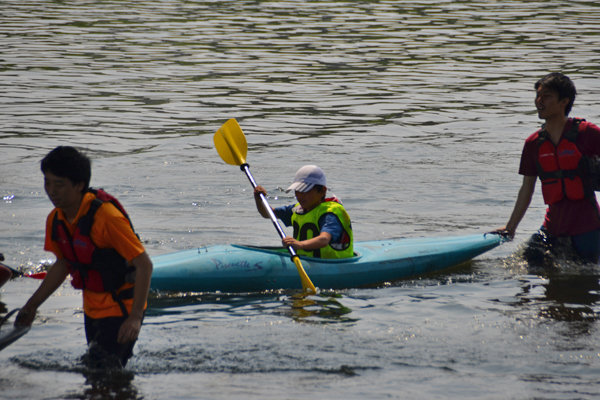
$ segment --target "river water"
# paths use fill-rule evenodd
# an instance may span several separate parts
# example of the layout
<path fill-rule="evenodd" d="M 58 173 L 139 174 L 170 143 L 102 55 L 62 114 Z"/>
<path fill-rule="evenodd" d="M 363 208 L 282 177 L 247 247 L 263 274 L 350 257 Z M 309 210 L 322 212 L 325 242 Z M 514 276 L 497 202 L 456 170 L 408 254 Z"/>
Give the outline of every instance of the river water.
<path fill-rule="evenodd" d="M 123 202 L 151 256 L 218 243 L 276 245 L 280 241 L 270 222 L 258 216 L 247 179 L 237 167 L 224 164 L 213 147 L 212 135 L 229 118 L 237 118 L 248 138 L 248 163 L 257 182 L 269 190 L 271 205 L 290 204 L 294 199 L 277 188 L 289 186 L 296 170 L 304 164 L 319 164 L 326 172 L 330 190 L 342 199 L 353 220 L 356 240 L 482 233 L 506 224 L 522 180 L 517 172 L 523 140 L 540 126 L 533 104 L 535 81 L 550 71 L 563 71 L 575 81 L 579 92 L 572 115 L 600 122 L 600 5 L 590 1 L 183 1 L 52 1 L 4 0 L 0 1 L 0 249 L 10 266 L 27 271 L 50 261 L 51 255 L 43 251 L 44 221 L 51 207 L 44 190 L 38 161 L 57 144 L 85 148 L 93 161 L 92 186 L 103 187 Z M 600 394 L 599 268 L 562 262 L 555 272 L 532 270 L 514 252 L 541 224 L 545 208 L 538 192 L 514 240 L 468 263 L 434 275 L 398 281 L 378 288 L 344 290 L 317 298 L 314 307 L 297 308 L 286 292 L 240 294 L 152 293 L 144 328 L 125 373 L 98 379 L 84 375 L 78 358 L 85 352 L 81 295 L 66 284 L 42 306 L 30 333 L 0 353 L 0 398 L 5 399 L 384 399 L 592 399 Z M 40 282 L 21 277 L 0 288 L 1 312 L 22 306 Z"/>

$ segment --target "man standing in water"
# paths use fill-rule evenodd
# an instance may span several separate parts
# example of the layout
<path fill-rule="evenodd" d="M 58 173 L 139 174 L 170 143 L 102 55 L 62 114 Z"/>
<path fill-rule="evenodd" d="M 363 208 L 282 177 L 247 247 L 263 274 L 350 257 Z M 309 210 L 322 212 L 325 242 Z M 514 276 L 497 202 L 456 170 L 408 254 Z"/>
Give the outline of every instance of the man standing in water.
<path fill-rule="evenodd" d="M 50 152 L 41 162 L 41 169 L 44 175 L 44 188 L 55 208 L 48 216 L 46 226 L 45 250 L 55 253 L 57 260 L 51 267 L 45 279 L 18 314 L 15 325 L 31 325 L 38 308 L 66 279 L 71 273 L 73 287 L 83 290 L 83 305 L 85 316 L 85 330 L 89 349 L 83 360 L 91 367 L 124 366 L 132 355 L 132 351 L 139 334 L 144 316 L 152 271 L 152 263 L 137 235 L 124 209 L 116 199 L 102 190 L 89 189 L 91 174 L 91 163 L 88 157 L 72 147 L 60 146 Z"/>
<path fill-rule="evenodd" d="M 567 238 L 578 256 L 585 261 L 598 264 L 600 257 L 600 213 L 589 171 L 594 159 L 600 155 L 600 128 L 582 119 L 568 118 L 576 96 L 576 88 L 572 81 L 566 76 L 560 73 L 550 73 L 535 83 L 536 94 L 535 103 L 539 118 L 545 120 L 545 125 L 526 140 L 522 153 L 519 172 L 523 177 L 523 182 L 512 214 L 506 226 L 496 231 L 513 236 L 530 204 L 535 187 L 537 177 L 540 177 L 544 202 L 548 205 L 543 226 L 529 241 L 529 255 L 527 249 L 525 256 L 534 255 L 536 247 L 553 249 L 559 238 Z"/>

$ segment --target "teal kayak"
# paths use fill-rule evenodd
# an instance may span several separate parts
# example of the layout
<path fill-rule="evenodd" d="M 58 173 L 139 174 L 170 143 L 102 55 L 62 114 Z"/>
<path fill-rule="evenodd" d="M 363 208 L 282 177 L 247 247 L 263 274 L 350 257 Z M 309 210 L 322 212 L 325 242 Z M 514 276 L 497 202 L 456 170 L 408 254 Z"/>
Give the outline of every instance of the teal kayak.
<path fill-rule="evenodd" d="M 343 259 L 323 259 L 307 257 L 300 257 L 305 270 L 316 287 L 322 289 L 340 289 L 361 287 L 441 270 L 467 261 L 499 245 L 505 239 L 495 234 L 478 234 L 478 235 L 399 239 L 355 242 L 355 257 Z M 164 291 L 193 292 L 216 292 L 231 293 L 254 292 L 277 289 L 302 289 L 301 281 L 294 263 L 285 249 L 273 247 L 257 247 L 237 245 L 214 245 L 151 257 L 154 267 L 151 284 L 152 289 Z"/>

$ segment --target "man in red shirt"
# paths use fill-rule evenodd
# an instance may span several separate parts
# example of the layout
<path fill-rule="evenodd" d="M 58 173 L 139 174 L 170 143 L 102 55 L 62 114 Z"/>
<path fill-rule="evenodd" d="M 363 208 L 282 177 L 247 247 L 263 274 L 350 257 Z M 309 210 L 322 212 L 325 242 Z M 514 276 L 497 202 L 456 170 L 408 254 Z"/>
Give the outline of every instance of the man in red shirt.
<path fill-rule="evenodd" d="M 590 177 L 580 172 L 586 156 L 592 158 L 600 156 L 600 128 L 588 122 L 568 117 L 576 96 L 576 90 L 572 81 L 566 76 L 560 73 L 550 73 L 535 83 L 536 94 L 535 103 L 539 118 L 545 120 L 545 124 L 525 141 L 518 174 L 523 175 L 523 182 L 513 212 L 506 226 L 496 231 L 513 236 L 530 204 L 538 175 L 542 183 L 542 191 L 545 202 L 548 206 L 542 228 L 532 238 L 530 243 L 555 244 L 564 240 L 556 238 L 569 238 L 575 253 L 585 261 L 598 264 L 600 257 L 600 213 L 593 189 L 590 186 Z"/>

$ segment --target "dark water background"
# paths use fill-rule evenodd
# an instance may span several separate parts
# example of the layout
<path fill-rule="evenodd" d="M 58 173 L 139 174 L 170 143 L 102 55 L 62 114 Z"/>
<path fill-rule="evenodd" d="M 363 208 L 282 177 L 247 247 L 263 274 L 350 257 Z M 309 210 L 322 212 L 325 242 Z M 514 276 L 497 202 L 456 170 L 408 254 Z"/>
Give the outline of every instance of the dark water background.
<path fill-rule="evenodd" d="M 151 256 L 216 243 L 278 244 L 277 233 L 255 211 L 250 185 L 241 171 L 222 162 L 214 149 L 212 135 L 229 117 L 239 120 L 249 142 L 248 162 L 258 183 L 268 188 L 274 206 L 294 201 L 276 188 L 288 186 L 298 167 L 316 163 L 326 171 L 331 191 L 341 198 L 352 217 L 356 240 L 481 233 L 506 224 L 522 179 L 516 174 L 523 140 L 540 125 L 533 105 L 535 80 L 551 71 L 563 71 L 575 81 L 579 93 L 572 115 L 600 123 L 600 5 L 589 1 L 135 1 L 20 1 L 0 0 L 0 236 L 0 250 L 14 268 L 31 269 L 51 258 L 43 249 L 44 221 L 52 206 L 45 195 L 38 161 L 50 150 L 61 143 L 86 148 L 93 161 L 92 186 L 103 187 L 124 202 Z M 600 393 L 599 268 L 566 263 L 552 273 L 531 269 L 512 253 L 540 226 L 545 208 L 538 192 L 514 240 L 469 263 L 436 275 L 400 281 L 381 288 L 345 290 L 322 298 L 312 307 L 296 308 L 287 293 L 152 295 L 144 327 L 127 373 L 99 381 L 85 378 L 78 360 L 85 350 L 80 294 L 66 285 L 42 306 L 31 332 L 0 353 L 0 398 L 11 399 L 255 399 L 382 399 L 593 399 Z M 0 312 L 21 306 L 40 283 L 23 277 L 0 288 Z"/>

